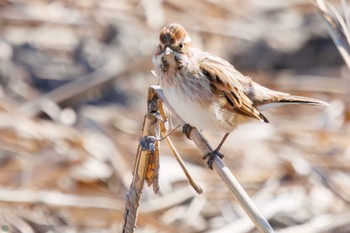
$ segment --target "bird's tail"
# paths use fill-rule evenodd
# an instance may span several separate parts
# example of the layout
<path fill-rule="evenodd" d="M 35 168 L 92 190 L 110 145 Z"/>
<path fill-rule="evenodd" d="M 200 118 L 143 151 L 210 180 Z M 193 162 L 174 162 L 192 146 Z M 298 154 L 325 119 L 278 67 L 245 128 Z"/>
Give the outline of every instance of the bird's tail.
<path fill-rule="evenodd" d="M 316 99 L 307 97 L 292 95 L 286 93 L 280 92 L 273 92 L 273 97 L 268 99 L 268 100 L 262 102 L 257 106 L 259 110 L 264 110 L 272 107 L 276 107 L 284 105 L 295 104 L 302 104 L 306 105 L 324 107 L 329 106 L 329 104 L 323 101 Z"/>

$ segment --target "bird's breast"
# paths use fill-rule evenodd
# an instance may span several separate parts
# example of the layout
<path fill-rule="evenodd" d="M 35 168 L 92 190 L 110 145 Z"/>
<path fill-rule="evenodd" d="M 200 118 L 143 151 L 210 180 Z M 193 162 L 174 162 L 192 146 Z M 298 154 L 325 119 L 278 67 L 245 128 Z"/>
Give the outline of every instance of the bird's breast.
<path fill-rule="evenodd" d="M 219 111 L 218 108 L 219 107 L 212 98 L 212 94 L 210 91 L 210 87 L 205 85 L 202 83 L 193 83 L 179 82 L 179 79 L 177 78 L 175 83 L 171 85 L 166 84 L 162 86 L 165 96 L 178 115 L 187 123 L 201 130 L 219 131 L 225 131 L 220 126 L 216 114 Z"/>

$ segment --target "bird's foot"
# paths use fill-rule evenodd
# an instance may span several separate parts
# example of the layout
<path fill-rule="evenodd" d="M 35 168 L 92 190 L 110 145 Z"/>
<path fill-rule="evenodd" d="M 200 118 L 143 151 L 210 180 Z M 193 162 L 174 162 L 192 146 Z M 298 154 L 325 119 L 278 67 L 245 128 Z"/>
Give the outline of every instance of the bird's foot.
<path fill-rule="evenodd" d="M 217 156 L 221 158 L 221 159 L 225 156 L 222 154 L 218 152 L 220 151 L 216 150 L 213 150 L 215 151 L 212 151 L 208 153 L 202 157 L 204 161 L 205 160 L 208 159 L 207 162 L 208 167 L 212 170 L 213 170 L 213 167 L 212 166 L 214 161 L 216 157 Z"/>
<path fill-rule="evenodd" d="M 191 139 L 190 135 L 191 131 L 195 128 L 190 125 L 186 123 L 187 124 L 184 124 L 182 129 L 182 133 L 184 133 L 188 139 Z"/>

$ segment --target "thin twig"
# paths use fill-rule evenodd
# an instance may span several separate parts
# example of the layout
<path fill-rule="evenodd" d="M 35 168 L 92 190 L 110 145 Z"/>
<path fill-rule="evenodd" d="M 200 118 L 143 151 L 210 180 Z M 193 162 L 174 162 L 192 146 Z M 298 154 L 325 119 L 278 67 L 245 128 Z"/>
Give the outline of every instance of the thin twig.
<path fill-rule="evenodd" d="M 185 164 L 182 159 L 175 147 L 169 136 L 168 135 L 165 139 L 172 152 L 176 159 L 186 176 L 190 184 L 195 190 L 198 194 L 202 194 L 203 192 L 202 188 L 199 186 L 189 173 L 187 169 Z M 164 121 L 160 121 L 160 126 L 163 138 L 167 133 L 166 132 L 165 124 L 164 126 Z M 166 119 L 165 110 L 164 112 L 163 106 L 161 103 L 159 106 L 160 114 L 161 114 L 163 119 Z"/>

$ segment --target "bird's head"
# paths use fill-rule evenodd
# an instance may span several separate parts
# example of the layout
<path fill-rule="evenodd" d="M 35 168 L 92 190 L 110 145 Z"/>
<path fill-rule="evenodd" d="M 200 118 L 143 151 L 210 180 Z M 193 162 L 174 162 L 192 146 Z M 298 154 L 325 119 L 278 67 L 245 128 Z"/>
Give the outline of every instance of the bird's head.
<path fill-rule="evenodd" d="M 169 70 L 174 71 L 179 70 L 188 64 L 192 53 L 191 50 L 194 47 L 190 37 L 184 27 L 176 23 L 172 23 L 167 25 L 160 31 L 159 38 L 159 44 L 157 49 L 153 58 L 153 62 L 155 66 L 165 72 Z"/>
<path fill-rule="evenodd" d="M 186 53 L 188 49 L 192 46 L 193 46 L 191 39 L 184 27 L 179 24 L 173 23 L 166 25 L 161 31 L 159 37 L 159 44 L 158 48 L 156 52 L 156 55 L 164 53 L 165 57 L 171 55 L 175 53 L 181 54 Z"/>

